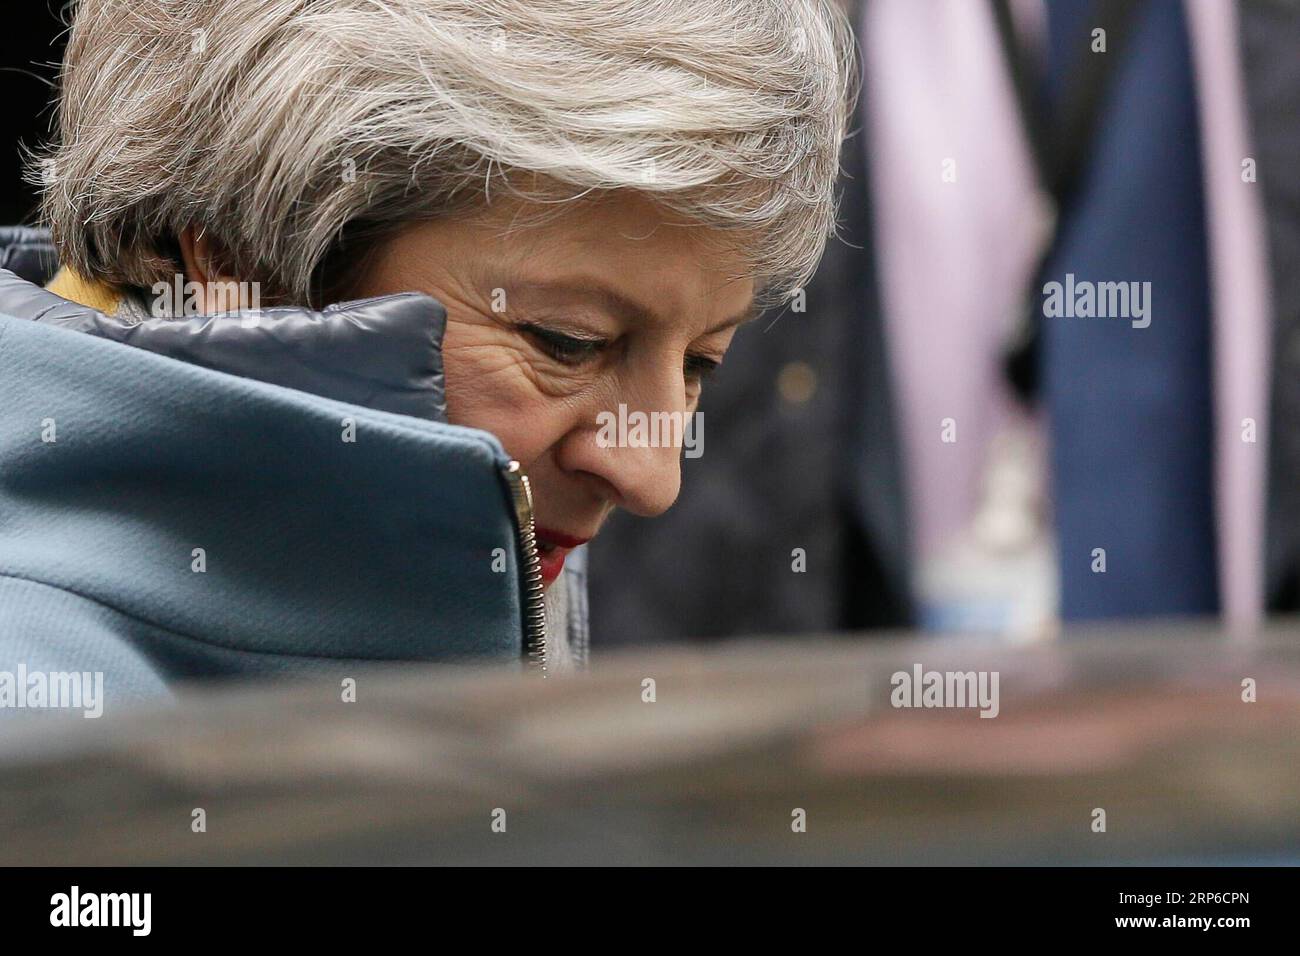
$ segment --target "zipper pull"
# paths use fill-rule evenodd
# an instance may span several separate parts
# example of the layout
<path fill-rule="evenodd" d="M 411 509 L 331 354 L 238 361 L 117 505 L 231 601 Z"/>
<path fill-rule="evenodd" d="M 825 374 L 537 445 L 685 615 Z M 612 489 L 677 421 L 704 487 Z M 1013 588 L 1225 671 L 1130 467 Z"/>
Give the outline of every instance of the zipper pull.
<path fill-rule="evenodd" d="M 530 669 L 540 671 L 543 678 L 547 676 L 547 643 L 544 586 L 535 528 L 532 493 L 528 477 L 523 474 L 519 461 L 511 460 L 504 469 L 504 475 L 510 491 L 516 519 L 516 531 L 521 573 L 521 606 L 523 621 L 522 654 Z"/>

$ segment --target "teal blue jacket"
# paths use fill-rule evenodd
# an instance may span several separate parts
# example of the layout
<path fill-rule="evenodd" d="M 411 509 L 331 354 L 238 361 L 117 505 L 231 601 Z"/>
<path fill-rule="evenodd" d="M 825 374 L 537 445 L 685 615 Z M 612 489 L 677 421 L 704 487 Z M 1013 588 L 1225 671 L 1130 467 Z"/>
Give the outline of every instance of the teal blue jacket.
<path fill-rule="evenodd" d="M 507 473 L 510 461 L 496 438 L 485 432 L 373 409 L 210 369 L 39 321 L 0 314 L 0 677 L 5 672 L 103 672 L 106 711 L 129 701 L 167 696 L 177 680 L 319 674 L 342 679 L 365 665 L 417 661 L 492 661 L 523 668 L 527 560 Z M 561 579 L 574 591 L 570 627 L 585 628 L 585 566 L 580 555 Z"/>

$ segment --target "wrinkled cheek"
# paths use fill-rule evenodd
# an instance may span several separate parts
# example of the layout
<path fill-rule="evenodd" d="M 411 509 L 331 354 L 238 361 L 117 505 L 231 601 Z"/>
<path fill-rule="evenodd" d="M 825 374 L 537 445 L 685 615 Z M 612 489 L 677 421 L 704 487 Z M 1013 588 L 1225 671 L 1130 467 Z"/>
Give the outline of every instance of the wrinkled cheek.
<path fill-rule="evenodd" d="M 526 375 L 521 373 L 519 357 L 512 349 L 493 341 L 490 333 L 463 322 L 450 321 L 445 334 L 442 353 L 448 416 L 450 423 L 494 431 L 501 409 L 525 399 Z"/>
<path fill-rule="evenodd" d="M 472 420 L 474 416 L 472 392 L 467 386 L 472 377 L 469 369 L 463 367 L 464 363 L 458 359 L 455 353 L 444 351 L 443 360 L 443 369 L 448 422 L 453 424 L 474 427 Z"/>
<path fill-rule="evenodd" d="M 491 369 L 467 355 L 450 352 L 444 356 L 444 367 L 448 420 L 453 424 L 487 430 L 499 435 L 502 427 L 506 423 L 507 409 L 525 402 L 517 383 L 507 381 L 511 377 L 492 373 Z"/>
<path fill-rule="evenodd" d="M 483 348 L 451 350 L 444 357 L 448 421 L 454 424 L 488 431 L 498 438 L 509 455 L 521 462 L 525 469 L 552 444 L 552 433 L 556 432 L 554 403 L 539 393 L 526 374 L 509 356 Z"/>

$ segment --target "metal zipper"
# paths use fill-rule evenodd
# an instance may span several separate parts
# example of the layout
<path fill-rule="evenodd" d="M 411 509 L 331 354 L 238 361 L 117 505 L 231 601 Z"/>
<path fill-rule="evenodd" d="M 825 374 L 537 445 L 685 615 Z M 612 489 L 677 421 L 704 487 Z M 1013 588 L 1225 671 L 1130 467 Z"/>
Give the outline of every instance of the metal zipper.
<path fill-rule="evenodd" d="M 543 580 L 535 528 L 532 493 L 528 477 L 524 475 L 518 462 L 513 460 L 506 465 L 503 472 L 510 490 L 516 518 L 517 539 L 521 571 L 523 631 L 522 654 L 529 669 L 540 671 L 544 678 L 547 672 L 547 638 Z"/>

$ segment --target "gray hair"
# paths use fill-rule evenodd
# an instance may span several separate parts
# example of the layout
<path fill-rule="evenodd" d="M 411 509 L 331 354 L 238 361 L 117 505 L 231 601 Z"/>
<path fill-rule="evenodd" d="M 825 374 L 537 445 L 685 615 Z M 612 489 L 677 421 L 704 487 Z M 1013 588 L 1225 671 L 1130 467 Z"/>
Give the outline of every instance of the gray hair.
<path fill-rule="evenodd" d="M 150 286 L 178 271 L 175 236 L 192 225 L 217 238 L 230 274 L 262 280 L 273 294 L 306 302 L 320 296 L 329 267 L 413 220 L 433 218 L 482 202 L 499 186 L 549 201 L 620 189 L 639 190 L 694 223 L 741 233 L 760 286 L 798 287 L 810 276 L 835 225 L 835 180 L 856 77 L 851 32 L 835 0 L 81 0 L 73 21 L 62 77 L 57 140 L 41 158 L 44 214 L 65 265 L 118 286 Z"/>

